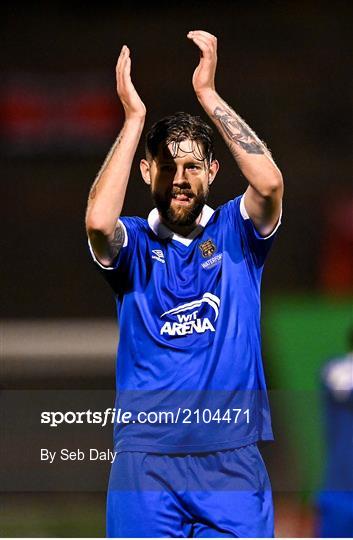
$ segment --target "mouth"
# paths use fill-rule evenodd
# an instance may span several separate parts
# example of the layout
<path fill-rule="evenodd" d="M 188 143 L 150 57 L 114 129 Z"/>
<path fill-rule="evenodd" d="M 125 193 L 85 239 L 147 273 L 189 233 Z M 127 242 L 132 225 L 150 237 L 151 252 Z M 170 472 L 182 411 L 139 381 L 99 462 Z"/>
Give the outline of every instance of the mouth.
<path fill-rule="evenodd" d="M 172 195 L 172 200 L 176 201 L 179 205 L 185 206 L 189 205 L 192 201 L 193 196 L 191 194 L 179 193 L 175 193 L 173 194 Z"/>

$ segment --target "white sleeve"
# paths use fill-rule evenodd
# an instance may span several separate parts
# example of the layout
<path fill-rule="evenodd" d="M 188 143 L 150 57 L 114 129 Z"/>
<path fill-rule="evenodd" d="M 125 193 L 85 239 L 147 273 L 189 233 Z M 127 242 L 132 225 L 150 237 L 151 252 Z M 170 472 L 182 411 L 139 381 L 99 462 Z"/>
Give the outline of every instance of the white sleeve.
<path fill-rule="evenodd" d="M 281 224 L 282 214 L 282 206 L 281 208 L 280 215 L 277 223 L 274 229 L 268 236 L 264 237 L 259 234 L 254 225 L 253 224 L 254 231 L 258 239 L 266 240 L 270 238 L 276 233 L 278 229 Z M 249 220 L 251 221 L 246 209 L 244 200 L 245 194 L 241 197 L 240 206 L 240 211 L 241 215 L 244 220 Z"/>

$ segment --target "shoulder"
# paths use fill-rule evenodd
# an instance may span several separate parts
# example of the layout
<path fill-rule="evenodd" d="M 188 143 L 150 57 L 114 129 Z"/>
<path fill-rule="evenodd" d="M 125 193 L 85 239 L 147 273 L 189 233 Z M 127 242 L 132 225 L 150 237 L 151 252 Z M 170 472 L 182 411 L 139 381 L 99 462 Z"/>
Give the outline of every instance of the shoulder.
<path fill-rule="evenodd" d="M 136 216 L 120 216 L 119 221 L 122 225 L 128 237 L 139 235 L 140 236 L 148 232 L 149 228 L 147 220 L 143 218 Z"/>
<path fill-rule="evenodd" d="M 242 217 L 245 219 L 245 215 L 242 214 L 242 208 L 243 204 L 242 202 L 243 194 L 236 197 L 217 207 L 214 211 L 214 219 L 223 219 L 227 221 L 230 221 L 233 226 L 237 219 L 237 218 Z"/>
<path fill-rule="evenodd" d="M 126 227 L 129 227 L 143 230 L 148 228 L 148 224 L 146 219 L 136 216 L 120 216 L 119 221 L 123 223 Z"/>
<path fill-rule="evenodd" d="M 227 212 L 233 213 L 237 211 L 241 212 L 242 200 L 244 194 L 240 194 L 242 195 L 237 196 L 233 199 L 232 199 L 221 205 L 215 210 L 215 212 L 224 213 L 229 213 Z"/>

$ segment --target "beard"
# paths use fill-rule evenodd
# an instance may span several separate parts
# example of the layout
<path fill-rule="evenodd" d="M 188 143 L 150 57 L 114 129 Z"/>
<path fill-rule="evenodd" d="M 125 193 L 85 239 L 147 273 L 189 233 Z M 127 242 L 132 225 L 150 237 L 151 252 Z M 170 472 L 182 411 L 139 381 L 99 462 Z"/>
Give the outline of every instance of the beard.
<path fill-rule="evenodd" d="M 184 226 L 188 226 L 192 225 L 200 214 L 208 198 L 208 190 L 195 195 L 191 190 L 183 189 L 174 189 L 174 190 L 164 195 L 152 191 L 152 197 L 161 216 L 166 223 Z M 173 205 L 172 201 L 177 199 L 173 198 L 179 194 L 183 194 L 191 198 L 190 204 L 188 206 L 178 205 Z"/>

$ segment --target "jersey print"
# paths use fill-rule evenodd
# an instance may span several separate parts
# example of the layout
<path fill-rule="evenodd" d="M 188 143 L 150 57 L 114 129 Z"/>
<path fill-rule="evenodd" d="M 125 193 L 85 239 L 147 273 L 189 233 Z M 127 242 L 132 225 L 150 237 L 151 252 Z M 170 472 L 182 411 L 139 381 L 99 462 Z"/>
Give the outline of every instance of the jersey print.
<path fill-rule="evenodd" d="M 257 232 L 247 214 L 242 196 L 214 210 L 204 207 L 200 224 L 187 238 L 181 237 L 166 228 L 160 221 L 156 210 L 152 211 L 147 220 L 135 217 L 124 217 L 120 219 L 126 230 L 125 243 L 111 269 L 101 267 L 101 271 L 113 289 L 116 297 L 120 336 L 117 360 L 117 397 L 115 407 L 132 412 L 134 421 L 123 425 L 115 425 L 115 449 L 161 452 L 189 452 L 212 451 L 236 447 L 272 437 L 269 407 L 261 355 L 260 322 L 260 282 L 264 263 L 275 234 L 263 239 Z M 168 422 L 152 420 L 163 411 L 171 413 Z M 137 414 L 142 411 L 156 413 L 145 422 Z"/>

